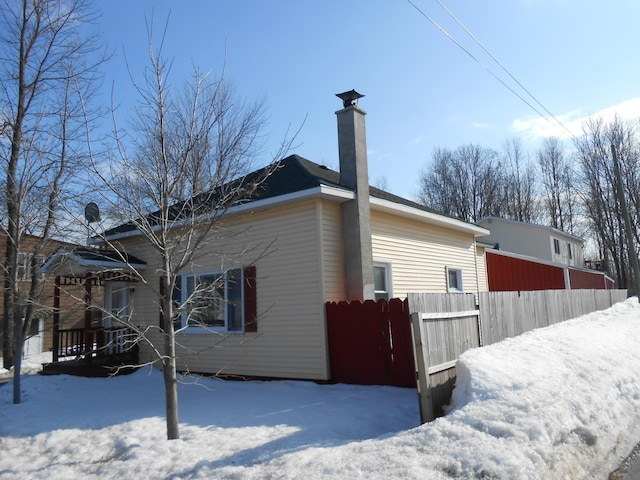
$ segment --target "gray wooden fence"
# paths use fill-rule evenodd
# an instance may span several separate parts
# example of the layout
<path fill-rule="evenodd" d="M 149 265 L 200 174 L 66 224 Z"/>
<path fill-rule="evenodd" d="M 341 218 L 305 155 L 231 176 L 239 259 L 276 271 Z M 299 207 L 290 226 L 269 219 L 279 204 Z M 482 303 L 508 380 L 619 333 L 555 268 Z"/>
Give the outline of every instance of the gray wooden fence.
<path fill-rule="evenodd" d="M 467 349 L 491 344 L 507 338 L 516 336 L 533 329 L 543 327 L 608 307 L 627 298 L 626 290 L 549 290 L 524 292 L 481 292 L 477 297 L 473 294 L 408 294 L 408 300 L 411 319 L 421 416 L 424 423 L 441 415 L 443 406 L 449 403 L 456 377 L 455 364 L 459 356 Z"/>

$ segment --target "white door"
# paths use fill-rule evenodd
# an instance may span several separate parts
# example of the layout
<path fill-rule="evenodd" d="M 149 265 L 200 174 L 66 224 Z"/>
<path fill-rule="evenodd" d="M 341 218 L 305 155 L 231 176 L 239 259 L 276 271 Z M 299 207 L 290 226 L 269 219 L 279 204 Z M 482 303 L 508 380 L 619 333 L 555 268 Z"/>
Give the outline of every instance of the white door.
<path fill-rule="evenodd" d="M 108 282 L 107 301 L 107 314 L 104 323 L 104 327 L 107 328 L 123 326 L 118 320 L 125 322 L 128 320 L 129 310 L 128 301 L 129 303 L 129 286 L 127 282 Z"/>
<path fill-rule="evenodd" d="M 43 341 L 44 319 L 33 318 L 31 326 L 31 330 L 25 339 L 23 350 L 23 358 L 39 354 L 43 352 Z"/>
<path fill-rule="evenodd" d="M 125 337 L 125 330 L 122 328 L 128 320 L 129 314 L 129 286 L 127 282 L 117 282 L 108 282 L 107 293 L 107 315 L 103 322 L 103 326 L 107 329 L 114 328 L 116 329 L 106 331 L 107 353 L 114 354 L 123 352 L 126 346 Z"/>

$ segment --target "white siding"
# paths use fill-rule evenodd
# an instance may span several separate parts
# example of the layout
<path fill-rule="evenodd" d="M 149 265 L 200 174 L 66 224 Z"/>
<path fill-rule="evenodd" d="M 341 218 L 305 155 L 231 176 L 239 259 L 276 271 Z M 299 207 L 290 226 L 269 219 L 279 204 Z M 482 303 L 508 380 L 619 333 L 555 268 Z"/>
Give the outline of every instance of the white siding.
<path fill-rule="evenodd" d="M 485 228 L 489 229 L 491 233 L 488 237 L 482 237 L 481 240 L 488 243 L 498 243 L 500 250 L 527 255 L 548 260 L 552 260 L 553 246 L 553 242 L 549 237 L 549 230 L 545 228 L 541 228 L 537 226 L 524 223 L 514 222 L 491 218 L 480 224 Z"/>
<path fill-rule="evenodd" d="M 395 297 L 405 297 L 408 292 L 446 293 L 447 289 L 446 274 L 446 267 L 460 268 L 462 272 L 463 287 L 465 292 L 478 292 L 478 282 L 476 272 L 476 249 L 473 235 L 398 217 L 380 212 L 372 211 L 372 238 L 374 259 L 384 259 L 392 262 L 393 291 Z"/>
<path fill-rule="evenodd" d="M 302 203 L 231 219 L 224 228 L 225 235 L 212 242 L 207 255 L 199 258 L 193 270 L 219 269 L 221 264 L 256 264 L 258 333 L 224 335 L 208 334 L 177 334 L 177 343 L 183 347 L 178 352 L 178 369 L 196 372 L 312 379 L 328 379 L 328 371 L 320 260 L 320 242 L 318 232 L 318 201 L 307 201 Z M 129 252 L 148 262 L 145 274 L 148 285 L 136 289 L 134 304 L 136 319 L 143 324 L 157 325 L 159 313 L 156 290 L 159 282 L 154 257 L 146 246 L 136 248 L 127 246 Z M 220 255 L 221 252 L 236 252 L 245 251 L 241 261 L 233 255 Z"/>
<path fill-rule="evenodd" d="M 488 279 L 487 275 L 486 264 L 485 247 L 477 246 L 476 249 L 476 261 L 477 269 L 478 287 L 478 291 L 488 291 Z"/>
<path fill-rule="evenodd" d="M 584 267 L 583 245 L 580 239 L 559 230 L 544 226 L 491 217 L 479 222 L 481 226 L 490 230 L 490 235 L 481 239 L 485 243 L 498 243 L 501 250 L 508 252 L 520 254 L 573 266 Z M 554 239 L 559 240 L 560 253 L 555 253 Z M 567 244 L 571 244 L 572 258 L 569 258 L 569 248 Z"/>

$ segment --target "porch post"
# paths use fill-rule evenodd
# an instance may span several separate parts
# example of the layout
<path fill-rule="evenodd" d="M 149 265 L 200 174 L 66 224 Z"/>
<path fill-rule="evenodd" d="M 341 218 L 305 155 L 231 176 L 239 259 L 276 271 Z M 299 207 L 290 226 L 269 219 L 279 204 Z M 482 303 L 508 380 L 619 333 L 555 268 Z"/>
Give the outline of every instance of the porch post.
<path fill-rule="evenodd" d="M 53 315 L 53 353 L 52 361 L 57 362 L 59 358 L 59 349 L 60 343 L 59 338 L 60 316 L 60 276 L 56 276 L 54 284 Z"/>
<path fill-rule="evenodd" d="M 92 348 L 93 341 L 93 337 L 91 329 L 91 313 L 90 308 L 92 299 L 91 290 L 92 285 L 91 284 L 92 280 L 90 271 L 85 274 L 84 288 L 85 292 L 84 299 L 85 306 L 84 323 L 84 331 L 85 353 L 91 352 Z"/>

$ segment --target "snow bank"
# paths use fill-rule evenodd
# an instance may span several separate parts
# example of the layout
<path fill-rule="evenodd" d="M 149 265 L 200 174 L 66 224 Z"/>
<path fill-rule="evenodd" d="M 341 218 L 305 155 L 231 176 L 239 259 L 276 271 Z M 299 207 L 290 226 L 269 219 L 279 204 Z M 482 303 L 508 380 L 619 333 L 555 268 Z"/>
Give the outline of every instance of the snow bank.
<path fill-rule="evenodd" d="M 10 386 L 0 386 L 0 475 L 3 479 L 124 478 L 174 479 L 353 478 L 381 479 L 398 478 L 604 479 L 640 438 L 640 306 L 634 298 L 609 309 L 465 353 L 458 363 L 458 380 L 448 415 L 433 422 L 415 428 L 418 416 L 416 392 L 410 389 L 340 385 L 320 385 L 304 382 L 222 382 L 204 378 L 199 385 L 180 385 L 181 440 L 165 441 L 161 375 L 156 371 L 109 379 L 24 376 L 23 404 L 12 406 Z"/>
<path fill-rule="evenodd" d="M 294 478 L 303 471 L 308 478 L 497 478 L 510 479 L 605 478 L 640 438 L 639 422 L 640 412 L 640 306 L 633 298 L 604 312 L 596 313 L 536 331 L 483 348 L 467 351 L 457 363 L 458 379 L 449 414 L 429 424 L 388 438 L 352 444 L 336 449 L 312 449 L 282 458 L 264 466 L 230 467 L 224 472 L 237 478 Z"/>

